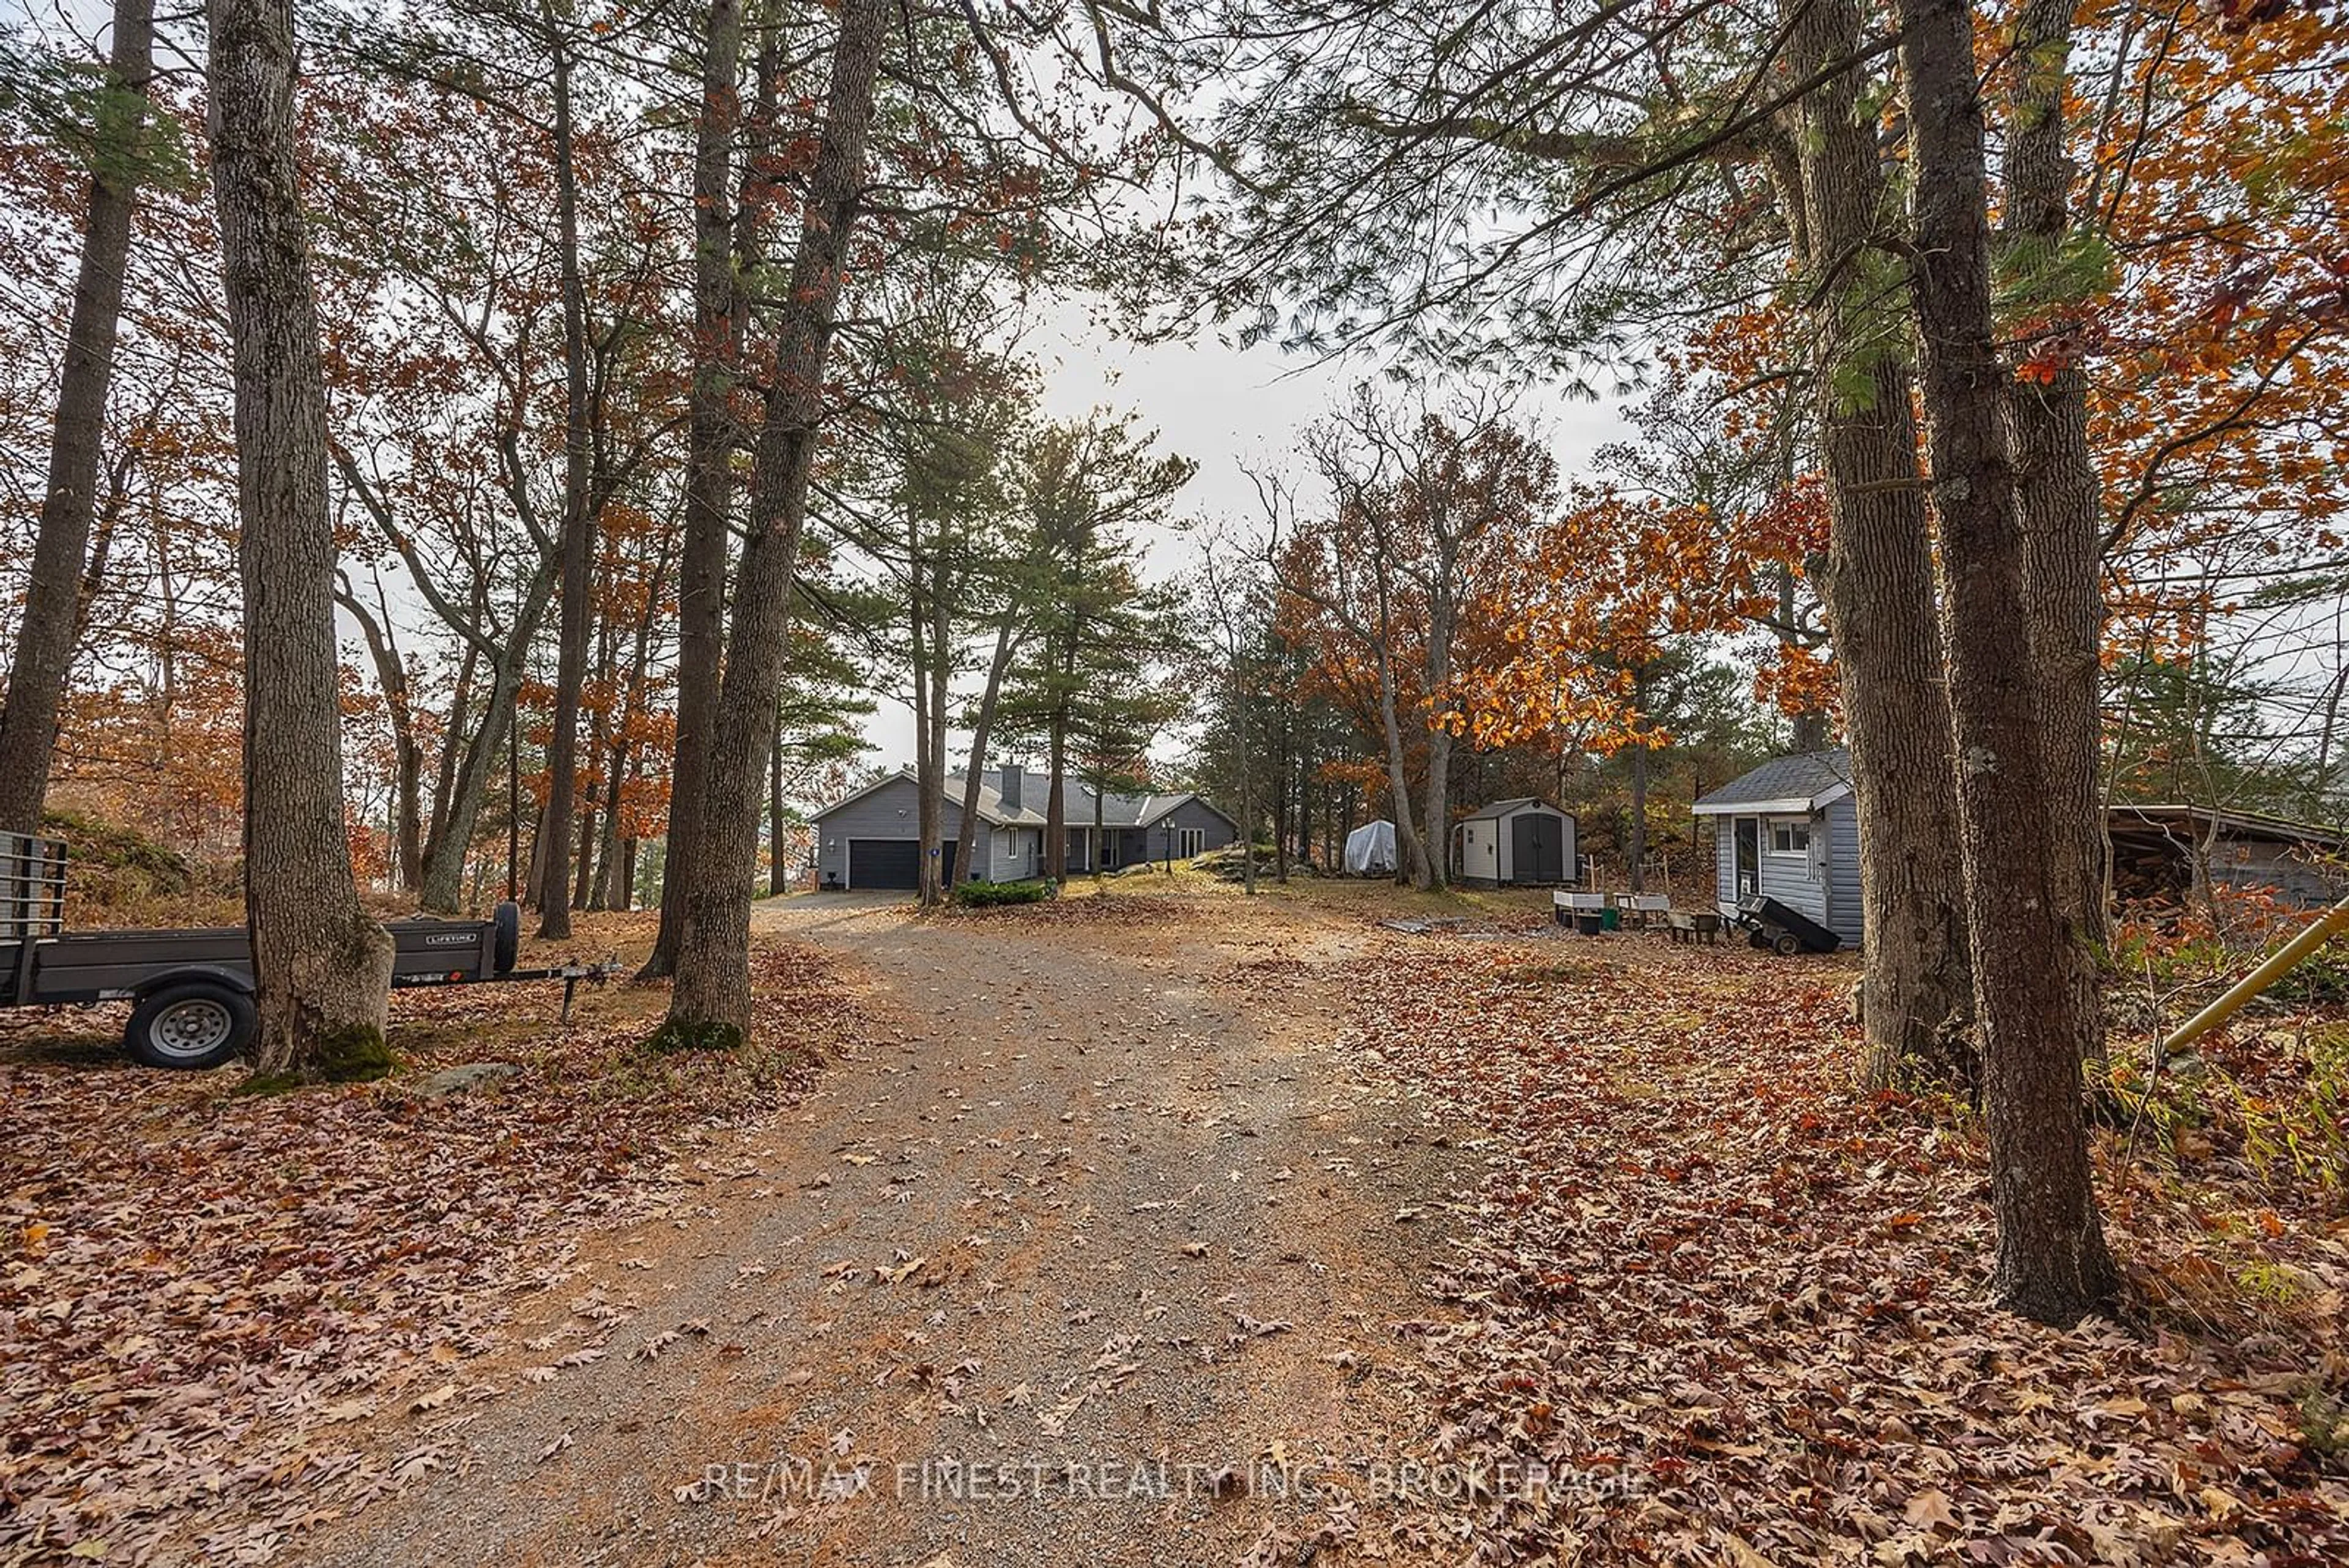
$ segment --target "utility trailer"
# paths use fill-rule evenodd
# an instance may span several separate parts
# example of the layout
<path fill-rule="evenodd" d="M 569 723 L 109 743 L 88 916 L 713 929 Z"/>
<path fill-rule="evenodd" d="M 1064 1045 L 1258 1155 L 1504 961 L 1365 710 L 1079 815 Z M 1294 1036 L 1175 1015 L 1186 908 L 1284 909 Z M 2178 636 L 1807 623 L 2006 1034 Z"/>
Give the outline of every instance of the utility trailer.
<path fill-rule="evenodd" d="M 0 832 L 0 1006 L 81 1004 L 126 1000 L 135 1004 L 124 1038 L 129 1054 L 150 1066 L 193 1069 L 215 1066 L 243 1053 L 256 1023 L 252 956 L 247 930 L 233 927 L 65 932 L 66 846 L 57 840 Z M 447 919 L 421 916 L 385 922 L 395 945 L 393 988 L 562 979 L 565 1021 L 578 981 L 607 979 L 616 966 L 575 964 L 517 970 L 520 910 L 509 900 L 486 919 Z"/>
<path fill-rule="evenodd" d="M 1817 953 L 1833 953 L 1840 948 L 1841 939 L 1836 932 L 1810 919 L 1799 911 L 1766 896 L 1749 896 L 1723 909 L 1734 923 L 1747 930 L 1749 945 L 1787 957 L 1803 950 Z"/>

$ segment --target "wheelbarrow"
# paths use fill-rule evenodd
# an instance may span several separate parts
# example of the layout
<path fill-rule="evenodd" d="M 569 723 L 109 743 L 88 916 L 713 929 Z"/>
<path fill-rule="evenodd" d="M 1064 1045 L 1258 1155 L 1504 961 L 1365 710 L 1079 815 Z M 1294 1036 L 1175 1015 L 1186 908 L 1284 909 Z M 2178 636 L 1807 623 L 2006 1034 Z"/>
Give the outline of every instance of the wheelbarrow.
<path fill-rule="evenodd" d="M 1799 951 L 1831 953 L 1837 950 L 1842 943 L 1838 935 L 1776 899 L 1763 896 L 1751 896 L 1739 899 L 1733 918 L 1737 925 L 1747 932 L 1750 946 L 1789 957 Z"/>

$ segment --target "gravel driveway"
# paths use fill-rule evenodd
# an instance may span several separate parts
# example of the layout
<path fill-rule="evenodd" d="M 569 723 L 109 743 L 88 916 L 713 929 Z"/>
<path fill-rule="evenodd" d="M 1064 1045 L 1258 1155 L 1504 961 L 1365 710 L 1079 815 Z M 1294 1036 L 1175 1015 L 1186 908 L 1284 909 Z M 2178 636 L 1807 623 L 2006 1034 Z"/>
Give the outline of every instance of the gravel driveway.
<path fill-rule="evenodd" d="M 1341 1063 L 1334 968 L 1362 950 L 1361 927 L 1230 897 L 1163 900 L 1125 894 L 1131 916 L 1093 919 L 1079 906 L 926 919 L 873 901 L 808 898 L 761 909 L 765 929 L 856 954 L 901 1017 L 901 1039 L 828 1070 L 819 1092 L 781 1124 L 712 1141 L 695 1198 L 644 1223 L 587 1238 L 573 1279 L 521 1306 L 504 1347 L 471 1373 L 504 1389 L 488 1403 L 409 1417 L 439 1474 L 306 1542 L 306 1561 L 369 1563 L 1117 1564 L 1310 1561 L 1326 1544 L 1394 1562 L 1433 1558 L 1417 1511 L 1373 1494 L 1385 1465 L 1424 1448 L 1393 1325 L 1426 1312 L 1416 1290 L 1436 1228 L 1407 1221 L 1451 1187 L 1453 1155 L 1423 1113 Z"/>

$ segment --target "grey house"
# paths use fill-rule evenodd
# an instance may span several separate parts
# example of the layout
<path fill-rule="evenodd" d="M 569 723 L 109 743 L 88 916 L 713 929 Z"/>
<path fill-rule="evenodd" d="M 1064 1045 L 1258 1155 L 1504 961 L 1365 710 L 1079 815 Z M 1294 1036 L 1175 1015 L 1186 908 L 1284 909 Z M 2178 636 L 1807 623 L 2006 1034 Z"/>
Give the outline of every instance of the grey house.
<path fill-rule="evenodd" d="M 1716 823 L 1716 900 L 1727 905 L 1754 894 L 1774 898 L 1836 932 L 1848 945 L 1857 946 L 1863 937 L 1857 820 L 1847 750 L 1838 749 L 1777 757 L 1702 797 L 1692 806 L 1695 815 Z"/>
<path fill-rule="evenodd" d="M 1188 857 L 1237 842 L 1239 828 L 1233 819 L 1193 793 L 1101 795 L 1102 831 L 1095 833 L 1096 793 L 1073 777 L 1063 784 L 1069 867 L 1072 874 Z M 917 788 L 910 767 L 881 778 L 813 815 L 817 885 L 833 889 L 911 889 L 919 886 Z M 967 880 L 1012 881 L 1041 875 L 1048 861 L 1043 848 L 1050 776 L 1013 765 L 983 774 L 978 805 L 978 827 Z M 954 879 L 965 778 L 948 777 L 940 831 L 948 879 Z"/>

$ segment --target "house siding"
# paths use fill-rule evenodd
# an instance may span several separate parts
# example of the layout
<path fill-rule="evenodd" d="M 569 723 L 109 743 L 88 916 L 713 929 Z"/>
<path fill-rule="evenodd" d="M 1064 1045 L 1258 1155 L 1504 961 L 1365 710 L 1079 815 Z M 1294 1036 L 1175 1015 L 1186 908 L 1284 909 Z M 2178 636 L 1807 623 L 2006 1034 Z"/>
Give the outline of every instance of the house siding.
<path fill-rule="evenodd" d="M 1768 849 L 1770 824 L 1792 819 L 1784 815 L 1758 817 L 1761 850 L 1758 869 L 1758 891 L 1835 931 L 1846 943 L 1858 944 L 1862 934 L 1862 907 L 1859 890 L 1856 809 L 1849 796 L 1830 805 L 1820 816 L 1810 818 L 1813 836 L 1823 844 L 1816 859 L 1772 855 Z M 1715 831 L 1715 895 L 1720 904 L 1733 905 L 1737 898 L 1735 877 L 1735 827 L 1739 815 L 1713 816 Z"/>
<path fill-rule="evenodd" d="M 814 817 L 817 885 L 846 885 L 849 874 L 848 846 L 850 839 L 915 839 L 917 836 L 918 791 L 912 778 L 897 776 L 863 795 Z M 1206 803 L 1191 798 L 1144 827 L 1109 826 L 1104 831 L 1107 864 L 1114 869 L 1164 859 L 1171 842 L 1179 855 L 1181 832 L 1199 829 L 1205 850 L 1219 849 L 1235 841 L 1237 833 L 1230 819 Z M 1007 881 L 1040 877 L 1044 869 L 1043 830 L 1033 826 L 1004 829 L 982 819 L 971 861 L 976 873 L 992 880 Z M 1071 872 L 1091 872 L 1086 851 L 1091 836 L 1092 802 L 1072 794 L 1068 801 Z M 942 840 L 951 843 L 959 835 L 961 813 L 955 793 L 950 790 L 942 815 Z M 1045 803 L 1040 789 L 1028 793 L 1031 809 L 1041 813 Z"/>
<path fill-rule="evenodd" d="M 1464 880 L 1497 883 L 1500 878 L 1499 857 L 1501 841 L 1496 820 L 1492 818 L 1472 818 L 1462 823 L 1455 830 L 1460 875 Z"/>
<path fill-rule="evenodd" d="M 1860 854 L 1856 796 L 1847 795 L 1826 807 L 1828 919 L 1826 922 L 1847 945 L 1857 947 L 1863 941 L 1863 909 L 1860 877 Z"/>
<path fill-rule="evenodd" d="M 816 816 L 818 886 L 848 884 L 848 844 L 852 838 L 909 839 L 918 837 L 918 794 L 913 779 L 898 777 L 837 809 Z M 944 806 L 941 827 L 942 838 L 952 839 L 959 834 L 959 805 L 949 799 Z"/>
<path fill-rule="evenodd" d="M 1041 830 L 1029 827 L 989 828 L 985 833 L 987 847 L 986 876 L 991 881 L 1014 881 L 1032 878 L 1041 874 Z"/>
<path fill-rule="evenodd" d="M 1760 865 L 1761 892 L 1824 926 L 1826 922 L 1826 887 L 1823 877 L 1814 877 L 1814 861 L 1811 856 L 1784 856 L 1773 854 L 1768 847 L 1772 825 L 1796 819 L 1783 815 L 1763 817 Z M 1813 832 L 1824 831 L 1824 825 L 1814 819 L 1810 823 Z"/>
<path fill-rule="evenodd" d="M 1216 809 L 1195 798 L 1187 800 L 1167 815 L 1152 823 L 1147 830 L 1150 849 L 1162 862 L 1165 857 L 1170 826 L 1176 836 L 1173 841 L 1178 860 L 1182 858 L 1180 832 L 1193 828 L 1202 833 L 1202 852 L 1226 848 L 1237 840 L 1237 831 L 1234 824 Z"/>

